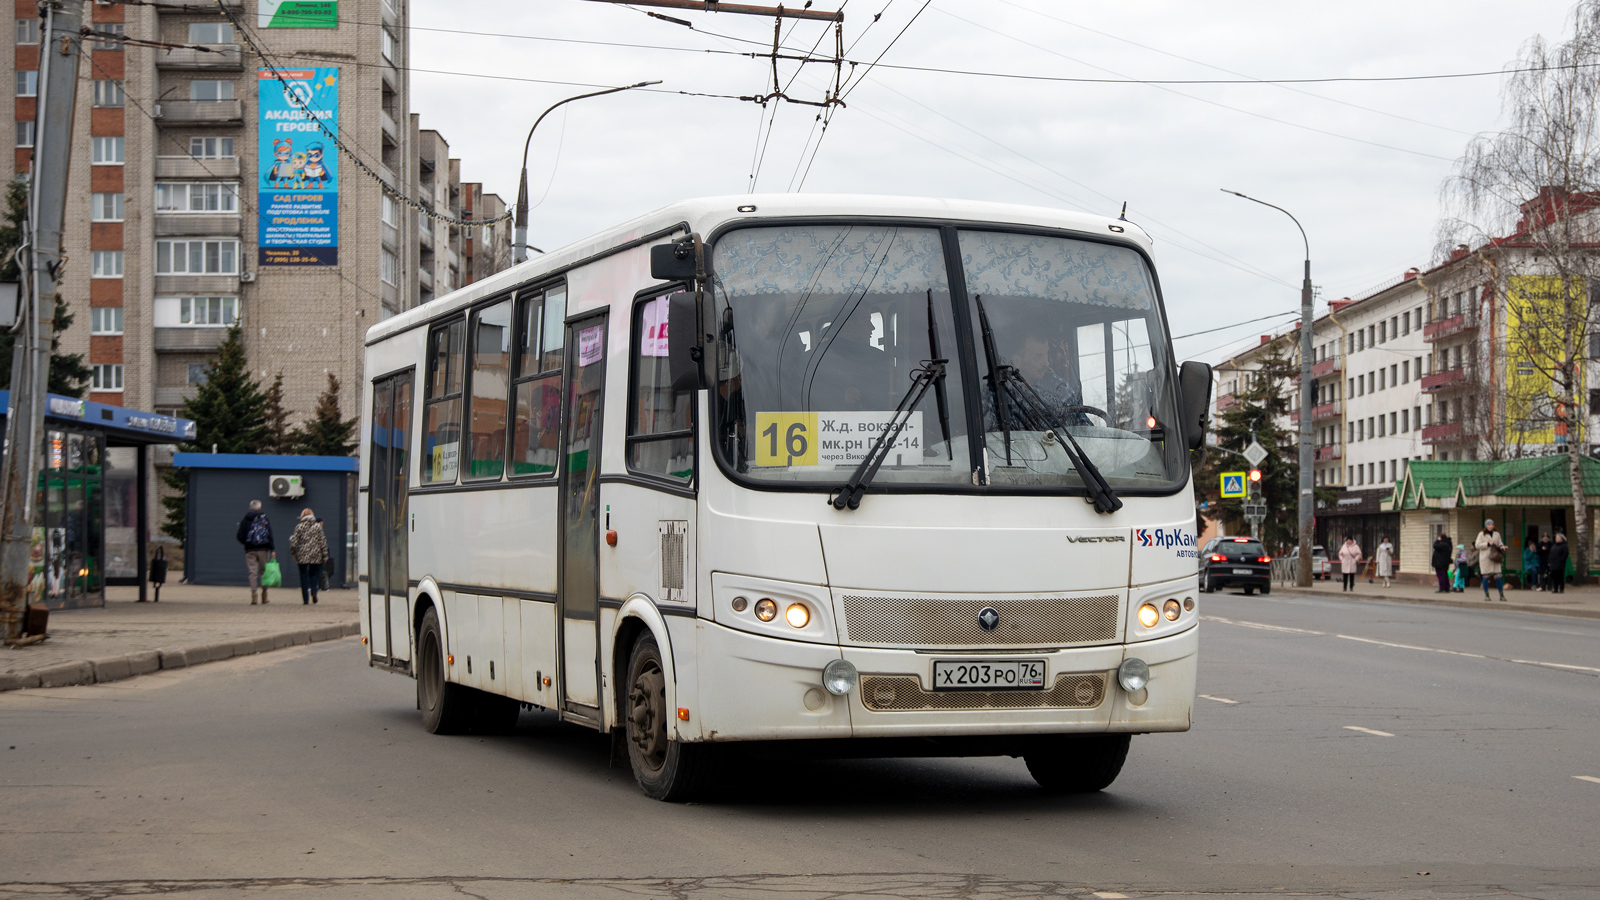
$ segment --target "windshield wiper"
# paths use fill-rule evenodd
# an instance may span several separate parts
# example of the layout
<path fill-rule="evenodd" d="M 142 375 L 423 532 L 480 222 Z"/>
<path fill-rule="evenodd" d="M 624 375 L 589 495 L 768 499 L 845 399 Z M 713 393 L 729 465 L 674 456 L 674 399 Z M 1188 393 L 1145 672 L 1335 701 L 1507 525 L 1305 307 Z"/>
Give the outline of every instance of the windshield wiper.
<path fill-rule="evenodd" d="M 1000 392 L 1003 387 L 1035 429 L 1055 434 L 1070 462 L 1082 477 L 1089 494 L 1089 499 L 1098 513 L 1112 513 L 1124 506 L 1099 470 L 1063 424 L 1053 421 L 1049 406 L 1014 366 L 998 364 L 993 334 L 980 296 L 975 296 L 995 398 L 996 408 L 1005 429 L 1008 464 L 1010 456 L 1008 416 Z"/>
<path fill-rule="evenodd" d="M 943 439 L 946 443 L 949 459 L 953 462 L 953 447 L 950 442 L 949 414 L 945 380 L 942 371 L 934 383 L 937 411 Z M 932 356 L 936 358 L 943 358 L 934 317 L 934 311 L 931 288 L 927 292 L 927 314 L 929 345 Z"/>
<path fill-rule="evenodd" d="M 925 360 L 912 374 L 912 384 L 897 406 L 889 422 L 868 449 L 867 453 L 849 480 L 835 493 L 828 498 L 831 505 L 838 510 L 858 508 L 864 494 L 915 408 L 922 400 L 930 386 L 942 382 L 948 360 L 944 359 Z"/>
<path fill-rule="evenodd" d="M 994 338 L 980 294 L 974 296 L 979 313 L 982 339 L 984 344 L 988 373 L 988 378 L 998 421 L 1002 429 L 1007 466 L 1012 465 L 1009 415 L 1007 406 L 1000 394 L 1001 386 L 999 371 L 998 353 Z"/>

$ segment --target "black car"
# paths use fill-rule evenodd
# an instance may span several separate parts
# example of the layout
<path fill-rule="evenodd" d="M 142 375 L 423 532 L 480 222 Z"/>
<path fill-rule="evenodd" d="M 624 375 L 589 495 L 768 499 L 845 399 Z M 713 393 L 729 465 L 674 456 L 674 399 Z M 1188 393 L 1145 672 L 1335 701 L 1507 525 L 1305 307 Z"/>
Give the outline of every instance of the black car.
<path fill-rule="evenodd" d="M 1201 590 L 1210 594 L 1219 588 L 1241 587 L 1247 596 L 1258 589 L 1263 594 L 1269 594 L 1271 589 L 1271 558 L 1257 540 L 1247 537 L 1218 537 L 1207 543 L 1200 554 L 1200 574 Z"/>

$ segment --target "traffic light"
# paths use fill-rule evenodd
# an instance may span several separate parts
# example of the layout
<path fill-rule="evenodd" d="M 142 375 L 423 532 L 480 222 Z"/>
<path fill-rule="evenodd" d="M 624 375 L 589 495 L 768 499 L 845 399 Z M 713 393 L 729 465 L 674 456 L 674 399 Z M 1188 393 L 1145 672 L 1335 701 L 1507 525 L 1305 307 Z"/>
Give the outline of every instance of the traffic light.
<path fill-rule="evenodd" d="M 1260 468 L 1253 468 L 1249 470 L 1248 477 L 1250 482 L 1254 483 L 1258 483 L 1261 481 L 1262 475 Z"/>

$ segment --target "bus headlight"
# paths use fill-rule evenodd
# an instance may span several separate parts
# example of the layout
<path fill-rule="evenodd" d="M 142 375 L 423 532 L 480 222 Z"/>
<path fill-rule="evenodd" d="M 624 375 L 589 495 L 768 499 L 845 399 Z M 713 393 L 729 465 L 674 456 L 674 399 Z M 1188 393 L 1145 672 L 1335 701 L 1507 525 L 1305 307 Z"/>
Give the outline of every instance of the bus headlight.
<path fill-rule="evenodd" d="M 777 605 L 775 601 L 770 598 L 764 598 L 758 600 L 754 606 L 754 612 L 757 618 L 764 622 L 770 622 L 776 617 L 777 611 Z"/>
<path fill-rule="evenodd" d="M 1158 623 L 1160 618 L 1160 614 L 1156 606 L 1150 603 L 1145 603 L 1138 609 L 1138 618 L 1141 625 L 1146 628 L 1154 628 Z"/>
<path fill-rule="evenodd" d="M 1145 688 L 1148 683 L 1150 674 L 1149 667 L 1143 660 L 1136 658 L 1128 658 L 1118 667 L 1118 681 L 1122 688 L 1129 693 L 1135 693 Z"/>
<path fill-rule="evenodd" d="M 823 685 L 828 692 L 837 696 L 842 696 L 851 692 L 857 684 L 858 674 L 856 667 L 849 660 L 835 659 L 827 663 L 823 670 Z"/>
<path fill-rule="evenodd" d="M 808 608 L 802 603 L 793 603 L 786 609 L 785 614 L 788 624 L 797 629 L 801 629 L 807 626 L 811 617 Z"/>
<path fill-rule="evenodd" d="M 1163 614 L 1168 621 L 1175 621 L 1182 615 L 1182 607 L 1177 599 L 1168 599 L 1163 606 Z"/>

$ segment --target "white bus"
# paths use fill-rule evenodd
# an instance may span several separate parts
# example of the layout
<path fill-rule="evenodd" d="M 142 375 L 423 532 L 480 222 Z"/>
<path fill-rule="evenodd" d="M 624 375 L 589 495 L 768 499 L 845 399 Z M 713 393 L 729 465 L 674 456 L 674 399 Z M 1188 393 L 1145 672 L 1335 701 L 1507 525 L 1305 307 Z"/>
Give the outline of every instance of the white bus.
<path fill-rule="evenodd" d="M 1019 755 L 1043 788 L 1064 792 L 1101 790 L 1119 774 L 1132 734 L 1189 729 L 1198 653 L 1195 517 L 1188 450 L 1202 445 L 1210 367 L 1173 361 L 1148 237 L 1126 220 L 999 204 L 866 196 L 774 195 L 679 202 L 383 321 L 367 332 L 362 465 L 362 624 L 371 664 L 415 677 L 424 726 L 435 733 L 506 729 L 526 705 L 610 734 L 647 795 L 671 801 L 696 795 L 732 742 L 781 742 L 778 751 L 850 756 Z"/>

